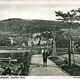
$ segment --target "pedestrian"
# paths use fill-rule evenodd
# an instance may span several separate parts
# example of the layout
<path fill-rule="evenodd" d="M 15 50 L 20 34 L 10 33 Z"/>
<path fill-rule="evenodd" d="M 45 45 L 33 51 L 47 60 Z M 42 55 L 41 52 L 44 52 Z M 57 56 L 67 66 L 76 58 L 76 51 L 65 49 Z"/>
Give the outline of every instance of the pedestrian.
<path fill-rule="evenodd" d="M 69 64 L 68 63 L 67 57 L 65 57 L 63 63 L 65 65 Z"/>
<path fill-rule="evenodd" d="M 68 65 L 68 61 L 67 57 L 64 57 L 64 59 L 61 65 L 59 66 L 67 66 Z"/>
<path fill-rule="evenodd" d="M 43 56 L 43 65 L 44 63 L 43 67 L 47 67 L 47 61 L 48 53 L 47 48 L 46 48 L 42 49 L 43 54 L 42 52 Z"/>

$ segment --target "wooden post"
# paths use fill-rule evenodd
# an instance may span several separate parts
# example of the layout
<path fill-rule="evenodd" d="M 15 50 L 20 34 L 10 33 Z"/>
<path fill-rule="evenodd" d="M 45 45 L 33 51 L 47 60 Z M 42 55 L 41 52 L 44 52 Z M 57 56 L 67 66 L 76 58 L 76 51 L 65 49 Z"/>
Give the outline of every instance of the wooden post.
<path fill-rule="evenodd" d="M 25 57 L 25 53 L 23 53 L 23 59 Z"/>
<path fill-rule="evenodd" d="M 13 59 L 13 53 L 11 53 L 11 59 Z"/>
<path fill-rule="evenodd" d="M 13 53 L 11 53 L 11 58 L 9 59 L 13 59 Z M 11 62 L 12 61 L 9 61 L 9 65 Z"/>
<path fill-rule="evenodd" d="M 48 46 L 48 36 L 47 39 L 47 51 L 49 49 Z"/>
<path fill-rule="evenodd" d="M 75 66 L 75 62 L 74 51 L 75 53 L 74 48 L 74 41 L 72 41 L 72 45 L 73 55 L 73 63 Z"/>
<path fill-rule="evenodd" d="M 69 67 L 71 67 L 71 41 L 69 41 Z"/>
<path fill-rule="evenodd" d="M 54 52 L 56 58 L 56 40 L 54 46 Z"/>
<path fill-rule="evenodd" d="M 53 47 L 52 55 L 54 58 L 54 35 L 53 37 L 54 34 L 52 30 L 53 41 L 53 45 L 52 49 Z"/>

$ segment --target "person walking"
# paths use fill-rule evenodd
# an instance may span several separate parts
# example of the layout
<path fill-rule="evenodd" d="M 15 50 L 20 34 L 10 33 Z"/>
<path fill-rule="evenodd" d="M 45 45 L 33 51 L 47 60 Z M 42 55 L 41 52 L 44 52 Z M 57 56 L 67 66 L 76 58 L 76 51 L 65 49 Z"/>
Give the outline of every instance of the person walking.
<path fill-rule="evenodd" d="M 48 55 L 47 48 L 46 48 L 42 49 L 43 54 L 42 52 L 43 56 L 43 65 L 44 63 L 43 67 L 47 67 L 47 59 Z"/>

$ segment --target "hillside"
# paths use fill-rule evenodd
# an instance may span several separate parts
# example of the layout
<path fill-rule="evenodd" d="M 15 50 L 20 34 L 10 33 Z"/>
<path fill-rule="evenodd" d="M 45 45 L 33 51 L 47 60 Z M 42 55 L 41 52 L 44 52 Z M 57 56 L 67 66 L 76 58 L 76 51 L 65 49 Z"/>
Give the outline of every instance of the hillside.
<path fill-rule="evenodd" d="M 52 28 L 55 28 L 56 25 L 56 28 L 62 29 L 60 28 L 66 28 L 71 27 L 76 28 L 80 26 L 80 24 L 76 23 L 75 22 L 75 26 L 74 24 L 70 25 L 72 24 L 66 24 L 68 23 L 54 21 L 40 20 L 26 20 L 15 18 L 11 18 L 13 19 L 8 19 L 0 21 L 0 33 L 3 33 L 3 31 L 5 35 L 6 33 L 11 34 L 20 34 L 20 36 L 23 32 L 24 34 L 29 33 L 42 32 L 48 30 L 52 30 Z"/>

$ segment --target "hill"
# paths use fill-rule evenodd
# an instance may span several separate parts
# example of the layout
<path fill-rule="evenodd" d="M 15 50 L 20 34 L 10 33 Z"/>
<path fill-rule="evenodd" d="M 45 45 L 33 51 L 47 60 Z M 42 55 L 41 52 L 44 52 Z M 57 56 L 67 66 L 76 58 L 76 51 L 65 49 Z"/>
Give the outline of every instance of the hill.
<path fill-rule="evenodd" d="M 58 29 L 71 27 L 76 28 L 78 28 L 80 25 L 80 24 L 76 23 L 72 24 L 73 25 L 62 22 L 54 21 L 40 20 L 27 20 L 15 18 L 10 18 L 12 19 L 8 19 L 0 21 L 0 33 L 3 33 L 3 31 L 5 35 L 6 33 L 9 34 L 21 34 L 19 35 L 29 33 L 41 32 L 49 30 L 52 30 L 53 27 L 53 29 L 56 28 L 57 29 L 58 27 Z"/>

